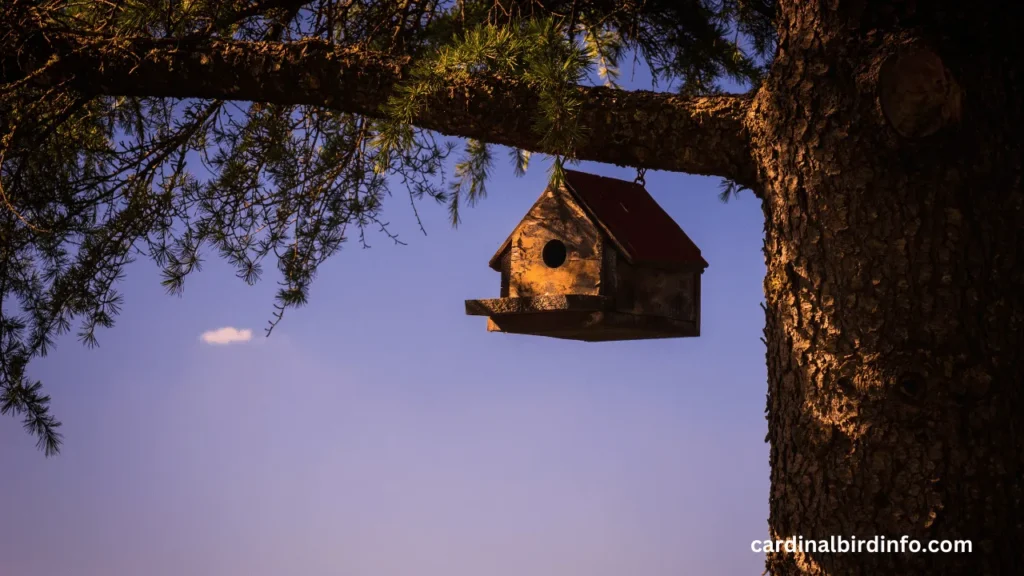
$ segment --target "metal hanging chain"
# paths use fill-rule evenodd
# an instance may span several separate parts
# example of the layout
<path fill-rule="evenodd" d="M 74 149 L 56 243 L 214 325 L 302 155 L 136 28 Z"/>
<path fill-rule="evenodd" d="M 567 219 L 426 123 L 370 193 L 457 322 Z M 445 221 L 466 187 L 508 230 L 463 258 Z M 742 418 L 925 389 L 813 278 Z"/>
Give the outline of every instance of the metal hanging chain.
<path fill-rule="evenodd" d="M 637 168 L 637 175 L 635 181 L 635 183 L 641 186 L 641 187 L 645 187 L 645 174 L 647 170 L 646 168 Z"/>

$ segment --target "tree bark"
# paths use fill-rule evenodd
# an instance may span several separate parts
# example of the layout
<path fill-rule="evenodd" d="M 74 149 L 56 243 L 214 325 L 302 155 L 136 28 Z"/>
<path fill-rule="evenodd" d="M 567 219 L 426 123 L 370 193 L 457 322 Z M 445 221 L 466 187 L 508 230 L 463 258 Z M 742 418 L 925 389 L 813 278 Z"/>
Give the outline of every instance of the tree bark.
<path fill-rule="evenodd" d="M 766 280 L 766 334 L 769 381 L 767 408 L 771 461 L 770 528 L 771 538 L 874 537 L 972 541 L 974 553 L 771 553 L 766 561 L 772 575 L 1024 575 L 1024 510 L 1021 503 L 1024 466 L 1022 398 L 1024 335 L 1024 216 L 1020 178 L 1022 70 L 1012 46 L 1021 40 L 1020 21 L 985 3 L 936 2 L 916 3 L 790 0 L 780 4 L 780 48 L 769 79 L 756 96 L 748 122 L 764 193 Z"/>

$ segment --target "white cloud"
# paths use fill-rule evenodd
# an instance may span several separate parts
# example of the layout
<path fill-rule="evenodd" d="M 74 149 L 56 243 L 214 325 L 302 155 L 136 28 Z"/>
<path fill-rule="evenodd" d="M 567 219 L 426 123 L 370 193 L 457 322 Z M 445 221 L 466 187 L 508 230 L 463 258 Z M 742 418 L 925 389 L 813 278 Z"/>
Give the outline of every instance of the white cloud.
<path fill-rule="evenodd" d="M 248 329 L 244 329 L 240 330 L 233 327 L 224 327 L 218 329 L 204 332 L 200 337 L 202 341 L 208 344 L 218 345 L 222 345 L 240 342 L 246 342 L 252 339 L 252 331 Z"/>

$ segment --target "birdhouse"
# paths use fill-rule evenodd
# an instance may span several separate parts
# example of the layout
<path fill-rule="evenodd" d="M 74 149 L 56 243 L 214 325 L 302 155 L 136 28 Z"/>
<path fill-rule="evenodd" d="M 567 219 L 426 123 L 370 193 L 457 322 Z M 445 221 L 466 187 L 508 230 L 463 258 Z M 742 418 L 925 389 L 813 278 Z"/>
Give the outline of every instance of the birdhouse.
<path fill-rule="evenodd" d="M 466 314 L 488 317 L 488 331 L 525 334 L 586 341 L 606 341 L 699 336 L 700 330 L 700 279 L 707 265 L 698 248 L 640 184 L 568 170 L 560 189 L 547 188 L 490 260 L 490 267 L 501 274 L 500 298 L 466 301 Z"/>

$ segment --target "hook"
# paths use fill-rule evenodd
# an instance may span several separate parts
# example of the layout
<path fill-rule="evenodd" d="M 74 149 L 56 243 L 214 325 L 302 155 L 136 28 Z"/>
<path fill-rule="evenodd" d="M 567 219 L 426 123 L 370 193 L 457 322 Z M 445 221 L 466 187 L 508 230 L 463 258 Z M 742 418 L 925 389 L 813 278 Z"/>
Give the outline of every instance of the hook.
<path fill-rule="evenodd" d="M 641 187 L 645 187 L 645 178 L 646 168 L 637 168 L 637 175 L 635 181 L 635 183 L 640 185 Z"/>

